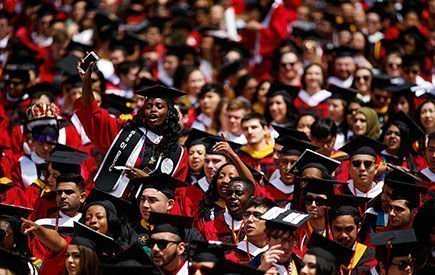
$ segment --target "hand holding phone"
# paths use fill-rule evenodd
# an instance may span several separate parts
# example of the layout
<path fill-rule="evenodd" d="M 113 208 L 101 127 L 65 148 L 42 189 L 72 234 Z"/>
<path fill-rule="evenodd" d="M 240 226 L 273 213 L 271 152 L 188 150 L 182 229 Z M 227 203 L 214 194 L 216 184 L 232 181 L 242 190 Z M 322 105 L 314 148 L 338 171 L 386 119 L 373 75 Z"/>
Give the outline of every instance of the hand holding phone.
<path fill-rule="evenodd" d="M 79 67 L 82 73 L 84 74 L 88 68 L 91 62 L 95 62 L 99 60 L 99 56 L 94 52 L 93 51 L 86 55 Z"/>

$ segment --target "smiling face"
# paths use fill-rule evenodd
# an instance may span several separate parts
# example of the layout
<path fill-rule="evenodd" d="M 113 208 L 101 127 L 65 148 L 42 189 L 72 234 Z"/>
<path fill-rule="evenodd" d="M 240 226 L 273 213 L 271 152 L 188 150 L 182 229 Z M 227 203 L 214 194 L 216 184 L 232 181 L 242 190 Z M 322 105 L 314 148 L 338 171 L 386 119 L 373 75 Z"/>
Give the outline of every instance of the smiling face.
<path fill-rule="evenodd" d="M 80 254 L 79 247 L 76 245 L 70 245 L 72 244 L 68 245 L 67 250 L 65 254 L 65 266 L 69 275 L 76 275 L 80 274 Z"/>
<path fill-rule="evenodd" d="M 322 69 L 321 67 L 317 65 L 312 65 L 314 66 L 311 66 L 305 70 L 304 81 L 306 88 L 312 90 L 316 90 L 314 91 L 320 90 L 324 82 Z"/>
<path fill-rule="evenodd" d="M 144 109 L 145 115 L 145 121 L 148 127 L 152 129 L 156 129 L 156 128 L 161 126 L 165 123 L 169 108 L 168 107 L 168 103 L 164 100 L 160 98 L 150 98 L 146 100 L 146 101 Z"/>
<path fill-rule="evenodd" d="M 239 176 L 239 174 L 235 166 L 233 165 L 225 165 L 227 166 L 223 167 L 219 173 L 216 184 L 218 193 L 220 197 L 220 198 L 225 199 L 228 186 L 228 183 L 234 178 Z"/>
<path fill-rule="evenodd" d="M 299 60 L 296 54 L 292 52 L 288 52 L 288 53 L 283 54 L 280 61 L 279 76 L 280 80 L 284 82 L 288 82 L 293 80 L 299 76 L 299 73 L 298 73 L 301 68 L 302 64 Z"/>
<path fill-rule="evenodd" d="M 202 87 L 205 84 L 205 80 L 204 76 L 201 71 L 198 70 L 194 70 L 189 76 L 187 80 L 187 87 L 186 89 L 188 94 L 194 95 L 196 96 L 199 94 Z"/>
<path fill-rule="evenodd" d="M 108 225 L 107 215 L 106 211 L 104 207 L 100 205 L 91 205 L 87 210 L 85 216 L 85 224 L 96 231 L 102 234 L 107 235 L 109 230 Z"/>
<path fill-rule="evenodd" d="M 429 102 L 422 105 L 420 112 L 420 120 L 427 133 L 431 133 L 435 128 L 435 104 L 431 102 Z"/>
<path fill-rule="evenodd" d="M 268 100 L 269 110 L 271 116 L 273 120 L 279 124 L 283 124 L 287 122 L 287 106 L 285 101 L 282 95 L 276 95 Z"/>
<path fill-rule="evenodd" d="M 332 121 L 340 123 L 344 120 L 345 114 L 344 102 L 340 99 L 329 99 L 328 102 L 328 116 Z"/>

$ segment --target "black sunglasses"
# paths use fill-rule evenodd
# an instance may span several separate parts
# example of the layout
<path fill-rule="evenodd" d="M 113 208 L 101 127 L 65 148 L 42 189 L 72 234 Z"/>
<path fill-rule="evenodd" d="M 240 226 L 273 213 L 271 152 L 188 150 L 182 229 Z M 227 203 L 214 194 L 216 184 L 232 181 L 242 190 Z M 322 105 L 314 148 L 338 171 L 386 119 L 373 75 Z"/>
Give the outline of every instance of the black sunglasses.
<path fill-rule="evenodd" d="M 154 239 L 150 238 L 148 241 L 148 246 L 151 248 L 153 248 L 155 244 L 161 250 L 163 250 L 167 248 L 167 247 L 170 243 L 174 243 L 177 244 L 181 242 L 177 241 L 172 241 L 160 239 Z"/>
<path fill-rule="evenodd" d="M 288 66 L 294 67 L 297 62 L 296 60 L 296 62 L 292 62 L 284 63 L 285 62 L 280 63 L 280 66 L 284 68 L 286 68 Z"/>
<path fill-rule="evenodd" d="M 364 76 L 355 76 L 355 80 L 358 80 L 363 79 L 364 81 L 368 81 L 370 78 L 370 76 L 366 75 Z"/>
<path fill-rule="evenodd" d="M 75 191 L 71 189 L 66 189 L 62 190 L 56 190 L 56 194 L 58 195 L 62 195 L 62 193 L 65 193 L 67 195 L 71 195 L 75 193 Z"/>
<path fill-rule="evenodd" d="M 405 270 L 408 266 L 411 267 L 414 265 L 414 261 L 410 260 L 400 260 L 398 264 L 392 263 L 390 264 L 393 265 L 398 266 L 399 270 Z"/>
<path fill-rule="evenodd" d="M 312 196 L 309 195 L 305 197 L 305 201 L 307 205 L 311 205 L 314 201 L 315 202 L 317 206 L 325 206 L 327 202 L 327 200 L 323 198 L 318 197 L 316 198 L 315 198 Z"/>
<path fill-rule="evenodd" d="M 364 168 L 368 169 L 372 167 L 375 162 L 373 161 L 367 160 L 361 161 L 363 160 L 352 160 L 351 163 L 354 168 L 360 168 L 362 163 L 364 166 Z"/>

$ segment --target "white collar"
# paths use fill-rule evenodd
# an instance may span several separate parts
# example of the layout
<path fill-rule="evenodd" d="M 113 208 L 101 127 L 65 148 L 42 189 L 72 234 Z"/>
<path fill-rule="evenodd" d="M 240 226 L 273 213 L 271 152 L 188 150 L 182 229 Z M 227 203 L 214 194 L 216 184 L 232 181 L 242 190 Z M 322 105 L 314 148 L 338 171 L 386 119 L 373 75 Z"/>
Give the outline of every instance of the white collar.
<path fill-rule="evenodd" d="M 288 185 L 284 184 L 280 178 L 276 178 L 270 181 L 271 186 L 272 185 L 283 193 L 289 195 L 289 194 L 293 193 L 294 189 L 294 185 Z"/>
<path fill-rule="evenodd" d="M 333 84 L 340 87 L 345 88 L 350 88 L 353 82 L 353 76 L 351 76 L 348 78 L 344 80 L 340 79 L 339 78 L 335 76 L 330 76 L 332 77 L 329 77 L 327 82 L 330 84 Z"/>
<path fill-rule="evenodd" d="M 361 191 L 357 188 L 354 185 L 354 183 L 352 179 L 348 181 L 348 187 L 351 193 L 355 196 L 360 197 L 364 197 L 373 198 L 380 194 L 382 192 L 383 184 L 384 184 L 382 181 L 376 184 L 375 182 L 372 182 L 372 186 L 370 190 L 366 193 Z M 356 195 L 355 193 L 354 191 L 356 191 Z"/>
<path fill-rule="evenodd" d="M 312 95 L 309 95 L 306 90 L 303 90 L 302 88 L 298 94 L 298 96 L 300 99 L 311 107 L 314 107 L 331 96 L 331 94 L 329 91 L 325 90 L 321 90 Z"/>
<path fill-rule="evenodd" d="M 243 220 L 238 221 L 232 218 L 228 211 L 227 207 L 223 215 L 225 222 L 229 228 L 235 231 L 239 230 L 243 223 Z M 234 228 L 232 227 L 233 225 L 234 223 Z"/>
<path fill-rule="evenodd" d="M 381 153 L 381 155 L 392 157 L 396 159 L 399 159 L 399 157 L 390 153 L 385 150 L 384 149 Z"/>
<path fill-rule="evenodd" d="M 155 144 L 159 144 L 163 138 L 163 136 L 160 136 L 156 134 L 150 130 L 142 127 L 138 128 L 143 132 L 150 141 Z"/>
<path fill-rule="evenodd" d="M 74 227 L 74 221 L 78 222 L 82 216 L 82 213 L 77 213 L 74 217 L 70 217 L 60 211 L 59 210 L 58 227 L 70 227 L 70 228 Z M 56 218 L 46 218 L 44 219 L 40 219 L 35 222 L 39 225 L 52 226 L 56 226 Z"/>
<path fill-rule="evenodd" d="M 37 164 L 37 165 L 46 163 L 45 159 L 42 158 L 37 155 L 35 151 L 32 151 L 30 155 L 30 159 L 36 164 Z"/>
<path fill-rule="evenodd" d="M 433 172 L 427 167 L 428 168 L 426 168 L 422 170 L 421 169 L 421 173 L 432 181 L 435 181 L 435 173 Z"/>
<path fill-rule="evenodd" d="M 2 49 L 6 48 L 10 37 L 8 34 L 7 36 L 6 36 L 2 39 L 0 39 L 0 49 Z"/>
<path fill-rule="evenodd" d="M 185 275 L 189 274 L 189 262 L 187 261 L 186 260 L 182 267 L 176 274 L 179 275 Z"/>
<path fill-rule="evenodd" d="M 202 113 L 201 113 L 197 116 L 196 120 L 200 122 L 206 126 L 206 128 L 210 128 L 212 124 L 213 120 L 213 119 Z"/>
<path fill-rule="evenodd" d="M 209 184 L 205 176 L 203 177 L 197 181 L 197 183 L 200 188 L 204 193 L 208 191 L 209 187 Z"/>
<path fill-rule="evenodd" d="M 384 38 L 384 34 L 381 32 L 377 31 L 377 32 L 373 34 L 368 36 L 368 39 L 371 44 L 372 42 L 372 44 L 377 42 Z"/>
<path fill-rule="evenodd" d="M 239 242 L 236 248 L 247 253 L 249 249 L 249 254 L 254 257 L 255 257 L 261 253 L 267 251 L 269 248 L 269 246 L 267 245 L 261 248 L 256 246 L 250 242 L 247 242 L 248 241 L 244 240 L 240 242 Z M 247 248 L 248 246 L 248 250 Z"/>

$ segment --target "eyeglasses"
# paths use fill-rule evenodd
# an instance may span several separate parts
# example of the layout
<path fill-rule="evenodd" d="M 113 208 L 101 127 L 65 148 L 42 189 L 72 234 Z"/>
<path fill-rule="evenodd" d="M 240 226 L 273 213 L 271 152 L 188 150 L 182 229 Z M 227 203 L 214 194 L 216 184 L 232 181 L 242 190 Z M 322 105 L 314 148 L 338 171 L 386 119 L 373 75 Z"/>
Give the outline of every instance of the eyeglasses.
<path fill-rule="evenodd" d="M 173 241 L 161 239 L 154 239 L 150 238 L 148 241 L 148 246 L 151 248 L 153 248 L 155 244 L 161 250 L 163 250 L 167 248 L 167 247 L 170 243 L 174 243 L 177 244 L 181 242 L 177 241 Z"/>
<path fill-rule="evenodd" d="M 364 75 L 366 76 L 355 76 L 355 80 L 359 81 L 360 80 L 362 79 L 367 82 L 370 78 L 370 76 L 368 75 Z"/>
<path fill-rule="evenodd" d="M 229 198 L 230 197 L 234 194 L 238 197 L 240 197 L 244 195 L 244 191 L 242 190 L 228 190 L 228 188 L 226 194 Z"/>
<path fill-rule="evenodd" d="M 412 260 L 400 260 L 398 264 L 394 263 L 391 263 L 391 265 L 398 266 L 399 270 L 404 270 L 408 267 L 412 267 L 414 265 L 414 261 Z"/>
<path fill-rule="evenodd" d="M 257 211 L 253 211 L 251 212 L 247 211 L 243 214 L 243 218 L 245 219 L 249 219 L 252 215 L 253 216 L 255 220 L 260 220 L 261 216 L 265 213 L 262 213 Z"/>
<path fill-rule="evenodd" d="M 72 189 L 65 189 L 63 190 L 56 190 L 56 195 L 60 196 L 61 195 L 64 193 L 67 195 L 71 195 L 75 193 L 76 192 Z"/>
<path fill-rule="evenodd" d="M 312 205 L 313 202 L 315 202 L 317 206 L 325 206 L 327 201 L 326 199 L 319 197 L 314 198 L 314 197 L 309 195 L 305 197 L 305 201 L 307 205 Z"/>
<path fill-rule="evenodd" d="M 363 164 L 365 169 L 369 169 L 373 166 L 375 162 L 370 160 L 363 160 L 365 161 L 359 160 L 352 160 L 351 163 L 354 168 L 360 168 L 361 166 L 361 164 Z"/>
<path fill-rule="evenodd" d="M 402 64 L 390 63 L 389 63 L 386 65 L 391 68 L 399 68 L 403 65 Z"/>
<path fill-rule="evenodd" d="M 285 62 L 280 63 L 280 66 L 283 68 L 287 68 L 287 66 L 294 67 L 296 65 L 297 61 L 293 62 L 283 63 Z"/>

